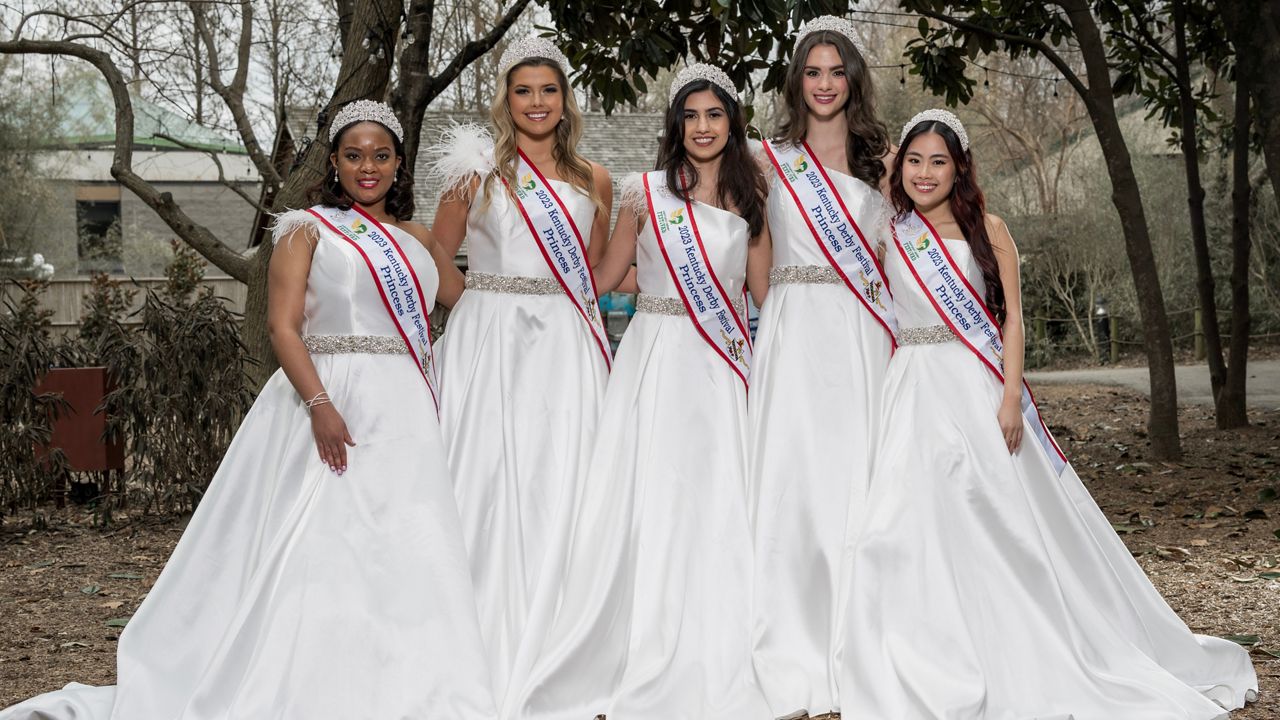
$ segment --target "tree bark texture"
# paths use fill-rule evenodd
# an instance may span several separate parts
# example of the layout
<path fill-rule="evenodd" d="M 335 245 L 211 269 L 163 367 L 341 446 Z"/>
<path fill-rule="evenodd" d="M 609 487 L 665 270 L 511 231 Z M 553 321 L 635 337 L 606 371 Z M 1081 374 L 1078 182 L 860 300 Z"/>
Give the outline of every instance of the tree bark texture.
<path fill-rule="evenodd" d="M 355 0 L 350 5 L 346 38 L 337 84 L 322 116 L 316 139 L 303 152 L 301 160 L 285 180 L 274 200 L 273 211 L 309 207 L 308 192 L 327 173 L 329 153 L 328 126 L 340 106 L 358 99 L 382 99 L 386 96 L 401 7 L 399 0 Z M 260 388 L 278 367 L 270 342 L 267 325 L 267 273 L 274 244 L 264 241 L 249 261 L 245 281 L 248 285 L 245 314 L 242 329 L 242 340 L 257 362 L 250 374 L 256 389 Z M 382 59 L 374 58 L 362 44 L 366 36 L 384 44 L 385 55 Z"/>
<path fill-rule="evenodd" d="M 1088 85 L 1084 98 L 1094 128 L 1101 146 L 1112 185 L 1112 201 L 1119 214 L 1143 328 L 1151 393 L 1148 431 L 1153 453 L 1158 459 L 1175 460 L 1181 456 L 1177 411 L 1177 392 L 1170 330 L 1140 190 L 1127 146 L 1118 121 L 1105 48 L 1097 24 L 1085 0 L 1066 0 L 1058 3 L 1067 12 L 1086 66 Z"/>
<path fill-rule="evenodd" d="M 1249 290 L 1249 264 L 1251 249 L 1251 208 L 1252 188 L 1249 175 L 1249 138 L 1251 126 L 1249 87 L 1238 80 L 1236 90 L 1233 142 L 1232 177 L 1232 213 L 1231 334 L 1229 344 L 1230 357 L 1224 386 L 1215 399 L 1217 427 L 1225 430 L 1249 425 L 1246 408 L 1247 361 L 1251 320 Z"/>
<path fill-rule="evenodd" d="M 1201 179 L 1197 133 L 1197 111 L 1192 92 L 1186 34 L 1185 0 L 1176 0 L 1173 4 L 1176 69 L 1175 82 L 1178 94 L 1181 125 L 1181 144 L 1187 181 L 1189 217 L 1199 299 L 1212 397 L 1218 398 L 1226 379 L 1227 370 L 1224 359 L 1216 305 L 1215 284 L 1209 249 L 1204 206 L 1205 194 Z"/>
<path fill-rule="evenodd" d="M 1280 65 L 1280 8 L 1275 0 L 1231 0 L 1217 4 L 1224 18 L 1228 36 L 1234 48 L 1238 74 L 1245 77 L 1253 101 L 1258 133 L 1261 138 L 1268 177 L 1276 197 L 1280 199 L 1280 72 L 1276 72 Z"/>

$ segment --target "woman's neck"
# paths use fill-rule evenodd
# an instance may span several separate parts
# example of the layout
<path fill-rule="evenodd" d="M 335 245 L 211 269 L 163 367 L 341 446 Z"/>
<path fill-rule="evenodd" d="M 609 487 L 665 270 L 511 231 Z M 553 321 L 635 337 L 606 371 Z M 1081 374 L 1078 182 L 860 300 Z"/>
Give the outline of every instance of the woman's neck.
<path fill-rule="evenodd" d="M 533 137 L 517 131 L 516 136 L 516 144 L 519 150 L 524 153 L 530 162 L 539 167 L 555 165 L 554 152 L 556 142 L 555 132 L 549 133 L 542 137 Z"/>
<path fill-rule="evenodd" d="M 391 223 L 397 219 L 387 213 L 386 208 L 385 198 L 369 205 L 355 203 L 362 211 L 374 219 L 381 223 Z"/>
<path fill-rule="evenodd" d="M 825 118 L 820 118 L 811 113 L 807 117 L 805 131 L 805 139 L 808 144 L 815 147 L 833 148 L 837 147 L 843 149 L 846 145 L 849 132 L 848 121 L 843 111 Z"/>
<path fill-rule="evenodd" d="M 716 198 L 719 185 L 719 173 L 721 165 L 721 156 L 717 155 L 715 158 L 705 161 L 698 161 L 690 158 L 689 163 L 698 171 L 698 186 L 692 189 L 692 195 L 700 196 L 709 204 L 716 204 L 708 200 Z"/>
<path fill-rule="evenodd" d="M 955 219 L 949 198 L 929 208 L 924 208 L 917 204 L 915 209 L 932 225 L 936 227 L 945 224 L 955 224 Z"/>

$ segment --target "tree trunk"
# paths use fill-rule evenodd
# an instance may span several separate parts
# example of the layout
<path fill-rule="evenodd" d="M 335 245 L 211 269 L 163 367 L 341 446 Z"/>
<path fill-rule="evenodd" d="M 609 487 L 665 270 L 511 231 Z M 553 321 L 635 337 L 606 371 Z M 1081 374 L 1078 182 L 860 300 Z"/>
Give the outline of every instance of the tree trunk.
<path fill-rule="evenodd" d="M 342 18 L 349 23 L 337 85 L 326 108 L 315 140 L 305 150 L 298 166 L 289 174 L 273 203 L 273 211 L 309 207 L 308 190 L 319 181 L 327 170 L 329 151 L 328 124 L 341 106 L 353 100 L 366 98 L 381 99 L 386 95 L 401 6 L 399 0 L 354 0 L 350 5 L 350 16 Z M 242 340 L 257 363 L 251 373 L 252 384 L 259 389 L 279 365 L 270 346 L 267 324 L 267 274 L 274 243 L 263 242 L 250 262 L 245 316 L 242 327 Z M 386 51 L 386 56 L 380 60 L 370 59 L 370 50 L 363 48 L 362 41 L 369 36 L 379 39 Z"/>
<path fill-rule="evenodd" d="M 1280 66 L 1280 9 L 1275 1 L 1245 0 L 1217 3 L 1224 18 L 1228 36 L 1234 48 L 1238 74 L 1245 77 L 1252 98 L 1269 179 L 1276 197 L 1280 199 L 1280 74 L 1274 70 Z"/>
<path fill-rule="evenodd" d="M 1201 180 L 1197 135 L 1197 109 L 1192 93 L 1186 37 L 1186 21 L 1185 0 L 1175 0 L 1173 7 L 1175 34 L 1177 84 L 1181 125 L 1181 143 L 1188 188 L 1188 202 L 1192 243 L 1207 362 L 1210 376 L 1212 397 L 1218 398 L 1226 379 L 1227 369 L 1224 361 L 1216 306 L 1215 285 L 1208 244 L 1204 205 L 1205 193 Z"/>
<path fill-rule="evenodd" d="M 1112 185 L 1112 201 L 1119 214 L 1143 329 L 1151 393 L 1148 433 L 1154 457 L 1165 461 L 1181 458 L 1177 411 L 1177 393 L 1170 331 L 1140 190 L 1127 146 L 1118 122 L 1105 47 L 1089 6 L 1084 0 L 1071 0 L 1059 3 L 1068 13 L 1087 69 L 1088 85 L 1084 98 L 1094 128 L 1101 146 Z"/>
<path fill-rule="evenodd" d="M 1249 109 L 1249 85 L 1238 77 L 1236 89 L 1234 127 L 1233 131 L 1232 192 L 1232 266 L 1231 283 L 1232 297 L 1230 355 L 1225 385 L 1216 399 L 1216 422 L 1219 429 L 1243 428 L 1249 424 L 1246 409 L 1246 376 L 1250 329 L 1249 264 L 1251 250 L 1250 215 L 1252 190 L 1249 174 L 1249 139 L 1251 120 Z"/>

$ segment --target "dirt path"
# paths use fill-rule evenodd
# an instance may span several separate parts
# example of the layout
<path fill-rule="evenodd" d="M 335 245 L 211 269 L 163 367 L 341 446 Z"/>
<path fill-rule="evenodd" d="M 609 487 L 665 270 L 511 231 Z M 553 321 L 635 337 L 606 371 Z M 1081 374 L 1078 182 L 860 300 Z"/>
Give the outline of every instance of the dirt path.
<path fill-rule="evenodd" d="M 1146 367 L 1103 367 L 1074 370 L 1042 371 L 1028 372 L 1027 379 L 1036 387 L 1046 384 L 1065 384 L 1069 385 L 1090 384 L 1122 386 L 1149 395 L 1149 375 Z M 1246 386 L 1249 406 L 1264 409 L 1280 409 L 1280 360 L 1252 360 L 1247 364 L 1248 375 Z M 1213 402 L 1208 369 L 1207 365 L 1179 365 L 1174 368 L 1180 404 L 1212 406 Z"/>
<path fill-rule="evenodd" d="M 1207 408 L 1191 405 L 1181 411 L 1186 457 L 1179 463 L 1160 463 L 1149 458 L 1143 430 L 1147 403 L 1139 393 L 1118 387 L 1049 385 L 1038 390 L 1046 418 L 1076 468 L 1133 553 L 1172 606 L 1196 632 L 1235 637 L 1251 647 L 1263 694 L 1258 703 L 1232 715 L 1233 720 L 1280 719 L 1280 500 L 1280 410 L 1257 409 L 1251 415 L 1255 427 L 1235 434 L 1215 430 Z M 92 516 L 78 510 L 53 516 L 49 531 L 27 532 L 11 522 L 0 526 L 0 707 L 74 681 L 96 684 L 114 683 L 114 656 L 121 623 L 132 614 L 153 583 L 181 533 L 183 522 L 127 519 L 106 530 L 92 528 Z"/>

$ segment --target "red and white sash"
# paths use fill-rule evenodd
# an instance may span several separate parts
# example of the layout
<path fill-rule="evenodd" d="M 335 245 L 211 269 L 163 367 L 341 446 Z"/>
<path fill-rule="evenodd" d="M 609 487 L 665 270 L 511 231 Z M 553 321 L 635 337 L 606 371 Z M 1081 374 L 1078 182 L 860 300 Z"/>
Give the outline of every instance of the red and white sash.
<path fill-rule="evenodd" d="M 915 279 L 946 325 L 991 371 L 1002 385 L 1005 380 L 1003 372 L 1003 349 L 1001 329 L 981 297 L 956 265 L 936 231 L 919 213 L 913 211 L 893 222 L 892 229 L 896 247 Z M 1022 414 L 1033 429 L 1036 438 L 1059 475 L 1069 462 L 1043 422 L 1029 387 L 1024 379 L 1021 403 Z"/>
<path fill-rule="evenodd" d="M 318 205 L 307 210 L 340 237 L 352 245 L 365 261 L 387 309 L 426 383 L 439 413 L 438 384 L 430 337 L 429 309 L 414 268 L 391 233 L 383 225 L 357 206 L 348 210 Z"/>
<path fill-rule="evenodd" d="M 593 275 L 586 253 L 586 245 L 570 213 L 552 186 L 522 152 L 518 151 L 517 184 L 512 186 L 504 180 L 511 192 L 549 268 L 590 329 L 608 368 L 612 361 L 608 337 L 598 307 L 598 294 Z"/>
<path fill-rule="evenodd" d="M 665 171 L 654 171 L 643 175 L 650 221 L 668 269 L 689 315 L 700 335 L 730 366 L 746 385 L 748 380 L 752 351 L 751 341 L 746 326 L 717 277 L 703 245 L 691 202 L 679 198 L 665 187 Z"/>
<path fill-rule="evenodd" d="M 764 141 L 764 149 L 829 263 L 850 290 L 885 329 L 892 342 L 898 327 L 890 291 L 879 259 L 816 156 L 804 142 L 791 146 L 780 146 Z"/>

